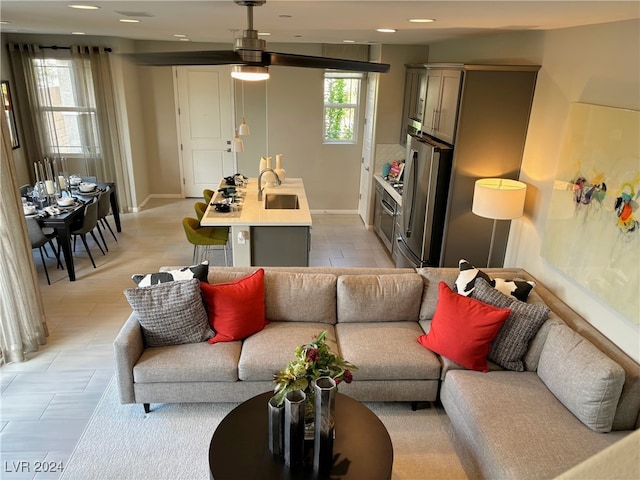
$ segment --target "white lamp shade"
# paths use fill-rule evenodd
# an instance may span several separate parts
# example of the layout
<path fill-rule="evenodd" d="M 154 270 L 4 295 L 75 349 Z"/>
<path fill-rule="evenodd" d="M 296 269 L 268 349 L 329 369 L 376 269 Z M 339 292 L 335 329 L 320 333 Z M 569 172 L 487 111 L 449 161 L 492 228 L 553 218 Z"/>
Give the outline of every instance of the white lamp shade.
<path fill-rule="evenodd" d="M 246 136 L 250 135 L 250 132 L 248 124 L 247 124 L 244 116 L 243 115 L 242 122 L 239 127 L 239 135 Z"/>
<path fill-rule="evenodd" d="M 242 139 L 236 134 L 236 135 L 233 140 L 233 150 L 238 153 L 240 153 L 244 151 L 244 145 Z"/>
<path fill-rule="evenodd" d="M 473 213 L 479 216 L 496 220 L 508 220 L 517 218 L 522 216 L 523 212 L 527 186 L 523 183 L 515 180 L 494 178 L 478 179 L 475 183 L 472 210 Z"/>

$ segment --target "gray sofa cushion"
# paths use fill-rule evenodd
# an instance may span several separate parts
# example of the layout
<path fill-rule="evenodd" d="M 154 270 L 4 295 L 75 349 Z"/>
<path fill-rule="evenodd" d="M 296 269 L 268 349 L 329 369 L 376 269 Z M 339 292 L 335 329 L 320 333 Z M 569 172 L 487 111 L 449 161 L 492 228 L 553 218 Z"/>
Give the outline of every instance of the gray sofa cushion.
<path fill-rule="evenodd" d="M 424 278 L 424 291 L 419 316 L 420 321 L 427 321 L 432 319 L 437 307 L 438 295 L 438 285 L 442 280 L 453 289 L 459 270 L 456 268 L 438 268 L 427 267 L 415 270 Z"/>
<path fill-rule="evenodd" d="M 187 382 L 212 382 L 221 381 L 234 382 L 238 380 L 238 360 L 240 356 L 241 341 L 223 342 L 212 345 L 205 342 L 195 344 L 170 346 L 145 349 L 133 370 L 134 379 L 135 383 L 164 383 Z M 187 392 L 185 401 L 189 401 Z"/>
<path fill-rule="evenodd" d="M 419 380 L 438 379 L 440 374 L 440 362 L 434 353 L 422 347 L 416 340 L 423 333 L 417 322 L 376 322 L 374 323 L 338 323 L 336 330 L 338 341 L 344 358 L 354 364 L 359 368 L 354 374 L 354 381 L 363 380 L 403 380 L 414 379 Z"/>
<path fill-rule="evenodd" d="M 343 275 L 338 278 L 337 289 L 337 309 L 339 322 L 378 322 L 401 321 L 417 321 L 424 287 L 424 282 L 421 276 L 416 274 L 398 274 L 396 275 Z"/>
<path fill-rule="evenodd" d="M 538 375 L 553 394 L 582 422 L 596 432 L 607 432 L 611 431 L 615 413 L 625 380 L 625 373 L 623 369 L 575 331 L 566 326 L 554 326 L 549 334 L 541 355 L 538 370 Z"/>
<path fill-rule="evenodd" d="M 314 322 L 336 324 L 336 288 L 337 276 L 332 274 L 307 273 L 267 272 L 265 276 L 265 289 L 266 317 L 271 321 L 285 321 Z"/>
<path fill-rule="evenodd" d="M 202 300 L 199 280 L 195 279 L 162 283 L 147 287 L 126 289 L 124 293 L 135 313 L 142 328 L 144 338 L 147 346 L 154 347 L 200 342 L 204 342 L 213 336 L 213 332 L 209 326 L 207 315 Z"/>
<path fill-rule="evenodd" d="M 296 347 L 308 343 L 322 331 L 327 330 L 327 339 L 336 339 L 336 334 L 333 326 L 322 323 L 300 322 L 272 322 L 261 331 L 244 340 L 238 365 L 239 379 L 246 381 L 272 381 L 274 374 L 286 367 L 288 363 L 294 359 L 294 351 Z M 337 345 L 329 341 L 328 344 L 335 353 L 341 353 Z"/>
<path fill-rule="evenodd" d="M 491 286 L 482 278 L 477 278 L 472 296 L 481 301 L 497 307 L 510 309 L 511 313 L 503 325 L 492 343 L 488 358 L 492 361 L 506 369 L 520 372 L 524 371 L 523 358 L 531 341 L 547 318 L 549 313 L 549 308 L 544 305 L 531 305 L 504 294 Z"/>
<path fill-rule="evenodd" d="M 440 398 L 454 429 L 456 438 L 472 455 L 483 478 L 495 480 L 530 480 L 551 479 L 622 438 L 624 432 L 613 432 L 605 435 L 590 430 L 559 402 L 534 372 L 515 372 L 507 371 L 483 373 L 465 370 L 449 371 L 441 387 Z M 514 435 L 514 430 L 523 433 Z"/>

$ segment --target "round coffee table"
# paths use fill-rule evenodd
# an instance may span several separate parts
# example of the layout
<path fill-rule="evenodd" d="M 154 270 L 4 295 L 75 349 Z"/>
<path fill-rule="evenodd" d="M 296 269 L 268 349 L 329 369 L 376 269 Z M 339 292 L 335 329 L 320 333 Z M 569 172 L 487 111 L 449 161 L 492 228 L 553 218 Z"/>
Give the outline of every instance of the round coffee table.
<path fill-rule="evenodd" d="M 218 480 L 275 479 L 281 480 L 292 479 L 312 479 L 316 477 L 311 467 L 295 470 L 291 470 L 271 455 L 268 445 L 268 414 L 267 403 L 273 393 L 267 392 L 250 399 L 241 404 L 229 413 L 221 422 L 213 434 L 209 451 L 210 478 Z M 393 448 L 388 432 L 378 417 L 361 403 L 345 395 L 338 393 L 336 397 L 334 456 L 334 463 L 330 474 L 331 478 L 363 480 L 391 479 L 393 457 Z"/>

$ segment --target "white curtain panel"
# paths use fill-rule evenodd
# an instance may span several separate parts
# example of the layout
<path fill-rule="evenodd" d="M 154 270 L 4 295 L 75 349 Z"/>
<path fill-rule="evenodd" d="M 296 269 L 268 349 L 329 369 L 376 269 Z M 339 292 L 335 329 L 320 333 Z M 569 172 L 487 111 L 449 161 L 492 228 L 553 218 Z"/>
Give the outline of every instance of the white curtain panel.
<path fill-rule="evenodd" d="M 0 158 L 0 229 L 0 344 L 4 363 L 26 361 L 26 353 L 37 351 L 40 345 L 45 344 L 48 333 L 38 280 L 21 203 L 9 133 L 6 122 L 1 120 L 2 154 Z"/>

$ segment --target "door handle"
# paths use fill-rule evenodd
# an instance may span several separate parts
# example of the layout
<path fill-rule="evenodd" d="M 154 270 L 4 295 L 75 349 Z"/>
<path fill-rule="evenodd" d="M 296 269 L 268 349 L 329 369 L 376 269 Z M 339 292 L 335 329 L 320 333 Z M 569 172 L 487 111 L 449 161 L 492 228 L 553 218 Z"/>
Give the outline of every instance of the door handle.
<path fill-rule="evenodd" d="M 227 148 L 226 151 L 226 152 L 231 153 L 232 149 L 231 151 L 231 148 Z"/>

